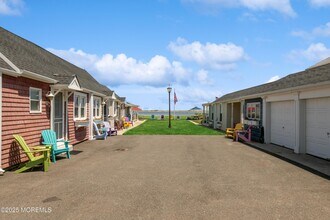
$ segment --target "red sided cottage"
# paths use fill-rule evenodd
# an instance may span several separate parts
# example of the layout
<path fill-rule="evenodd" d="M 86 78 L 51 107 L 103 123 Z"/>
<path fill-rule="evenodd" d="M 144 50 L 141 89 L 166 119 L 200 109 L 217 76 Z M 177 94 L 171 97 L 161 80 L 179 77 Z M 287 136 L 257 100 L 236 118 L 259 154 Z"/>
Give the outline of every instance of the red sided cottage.
<path fill-rule="evenodd" d="M 93 128 L 92 124 L 94 120 L 108 120 L 114 111 L 121 111 L 121 109 L 115 109 L 114 103 L 118 102 L 120 107 L 121 101 L 116 99 L 117 95 L 112 91 L 99 83 L 86 71 L 58 57 L 44 49 L 0 27 L 0 136 L 0 170 L 13 166 L 26 160 L 25 155 L 20 153 L 19 149 L 13 144 L 13 134 L 19 134 L 23 136 L 29 146 L 40 145 L 41 139 L 41 131 L 47 129 L 51 129 L 56 132 L 58 139 L 70 140 L 70 144 L 75 144 L 88 139 L 93 139 Z"/>

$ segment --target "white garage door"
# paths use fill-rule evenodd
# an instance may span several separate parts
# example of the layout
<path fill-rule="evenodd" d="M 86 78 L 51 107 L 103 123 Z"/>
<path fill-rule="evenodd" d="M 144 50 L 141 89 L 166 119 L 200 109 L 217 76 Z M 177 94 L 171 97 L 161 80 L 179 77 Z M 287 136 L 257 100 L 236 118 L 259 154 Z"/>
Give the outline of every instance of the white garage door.
<path fill-rule="evenodd" d="M 330 98 L 321 98 L 317 99 L 310 99 L 306 101 L 306 152 L 310 154 L 324 158 L 330 158 Z"/>
<path fill-rule="evenodd" d="M 278 145 L 293 149 L 295 145 L 295 117 L 294 102 L 292 101 L 283 101 L 279 102 L 272 102 L 271 105 L 271 142 Z"/>

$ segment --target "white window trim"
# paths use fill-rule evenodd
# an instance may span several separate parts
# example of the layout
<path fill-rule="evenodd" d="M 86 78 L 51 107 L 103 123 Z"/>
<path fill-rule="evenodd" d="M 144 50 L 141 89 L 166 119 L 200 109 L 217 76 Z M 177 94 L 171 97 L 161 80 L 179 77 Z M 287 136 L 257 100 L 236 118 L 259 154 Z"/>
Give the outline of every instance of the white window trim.
<path fill-rule="evenodd" d="M 93 115 L 93 117 L 98 119 L 101 118 L 101 110 L 102 106 L 101 105 L 101 98 L 99 97 L 95 97 L 94 95 L 93 106 L 93 114 L 94 112 L 94 108 L 95 110 L 95 113 L 97 114 Z M 97 101 L 99 104 L 99 109 L 95 109 L 96 107 L 94 104 L 96 103 Z"/>
<path fill-rule="evenodd" d="M 29 87 L 29 105 L 30 113 L 42 113 L 42 89 L 33 87 Z M 39 100 L 40 110 L 36 111 L 37 110 L 31 110 L 31 90 L 38 90 L 40 99 Z M 35 99 L 34 101 L 36 101 Z"/>
<path fill-rule="evenodd" d="M 261 103 L 259 102 L 255 102 L 251 103 L 247 103 L 246 108 L 246 118 L 250 120 L 257 120 L 257 121 L 261 119 L 260 117 L 261 115 Z M 249 107 L 254 107 L 255 109 L 255 117 L 252 117 L 252 111 L 251 113 L 251 117 L 249 117 Z M 258 112 L 259 117 L 257 119 L 256 115 L 257 117 L 257 105 L 259 105 L 259 114 Z"/>
<path fill-rule="evenodd" d="M 79 120 L 86 120 L 87 118 L 87 94 L 83 93 L 76 92 L 74 93 L 73 108 L 73 113 L 74 121 Z M 85 107 L 85 116 L 83 117 L 81 117 L 81 98 L 84 97 L 85 99 L 85 104 L 84 109 Z M 78 108 L 78 117 L 75 117 L 75 101 L 77 96 L 79 97 Z"/>

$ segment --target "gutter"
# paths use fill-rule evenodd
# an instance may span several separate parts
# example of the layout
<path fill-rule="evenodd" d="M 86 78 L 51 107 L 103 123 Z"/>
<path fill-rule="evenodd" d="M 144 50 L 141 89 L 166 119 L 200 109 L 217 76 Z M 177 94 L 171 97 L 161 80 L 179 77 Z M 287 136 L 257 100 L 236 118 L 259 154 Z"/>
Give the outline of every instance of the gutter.
<path fill-rule="evenodd" d="M 19 72 L 15 72 L 17 71 L 10 70 L 3 68 L 0 67 L 0 71 L 3 75 L 4 74 L 16 77 L 21 76 L 21 73 Z"/>
<path fill-rule="evenodd" d="M 315 84 L 311 84 L 289 88 L 277 90 L 272 91 L 268 92 L 254 94 L 245 96 L 241 96 L 234 99 L 230 99 L 220 100 L 212 103 L 225 103 L 240 102 L 241 100 L 255 98 L 264 97 L 268 95 L 271 95 L 276 93 L 297 92 L 297 90 L 309 88 L 330 85 L 330 81 L 326 81 L 326 82 L 317 83 Z"/>
<path fill-rule="evenodd" d="M 39 74 L 26 70 L 22 70 L 24 71 L 21 71 L 21 76 L 32 79 L 47 83 L 49 83 L 53 84 L 58 83 L 58 81 L 49 77 L 43 76 Z"/>
<path fill-rule="evenodd" d="M 95 92 L 95 91 L 83 88 L 82 87 L 82 91 L 87 93 L 91 93 L 97 96 L 99 96 L 103 98 L 107 96 L 106 95 L 98 92 Z"/>

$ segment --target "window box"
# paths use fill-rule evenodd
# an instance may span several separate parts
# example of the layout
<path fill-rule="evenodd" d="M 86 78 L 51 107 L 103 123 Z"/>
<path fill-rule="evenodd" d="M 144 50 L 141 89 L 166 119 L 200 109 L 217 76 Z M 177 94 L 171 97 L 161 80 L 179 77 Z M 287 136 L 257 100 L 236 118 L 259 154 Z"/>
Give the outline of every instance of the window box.
<path fill-rule="evenodd" d="M 73 122 L 75 123 L 75 128 L 77 129 L 81 127 L 88 127 L 89 125 L 89 121 L 77 121 Z"/>

